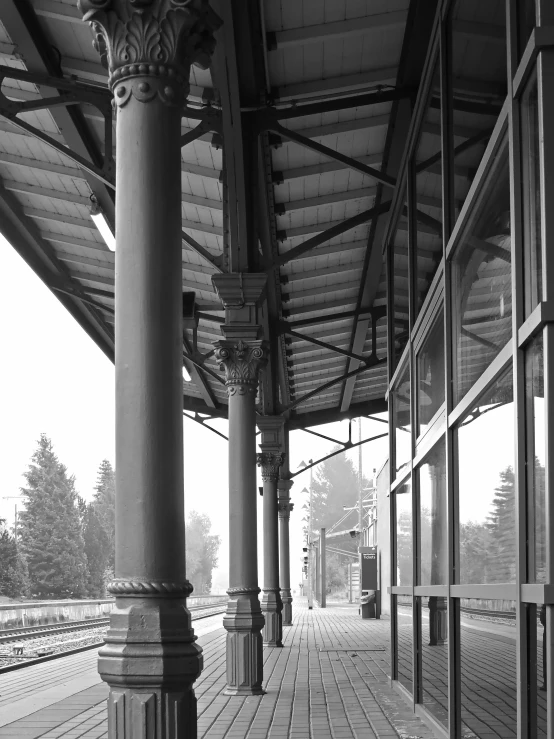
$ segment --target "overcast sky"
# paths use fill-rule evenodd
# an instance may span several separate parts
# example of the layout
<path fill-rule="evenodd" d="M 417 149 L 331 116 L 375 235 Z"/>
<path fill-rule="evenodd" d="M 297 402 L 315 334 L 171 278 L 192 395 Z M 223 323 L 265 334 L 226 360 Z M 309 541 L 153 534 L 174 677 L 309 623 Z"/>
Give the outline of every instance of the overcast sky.
<path fill-rule="evenodd" d="M 0 296 L 1 331 L 3 351 L 0 366 L 0 447 L 1 451 L 0 514 L 13 526 L 15 500 L 3 498 L 17 495 L 25 481 L 22 477 L 42 431 L 51 438 L 57 455 L 75 477 L 77 490 L 86 499 L 91 499 L 99 464 L 105 458 L 115 463 L 114 426 L 114 369 L 111 363 L 13 249 L 0 235 L 0 250 L 5 278 Z M 227 583 L 228 515 L 227 442 L 194 422 L 184 419 L 185 508 L 209 514 L 213 524 L 213 532 L 221 536 L 220 564 L 213 584 L 225 589 Z M 300 580 L 302 537 L 302 489 L 309 484 L 309 472 L 297 476 L 291 494 L 296 507 L 291 517 L 291 583 L 294 588 Z M 291 433 L 290 470 L 297 471 L 301 460 L 316 459 L 330 452 L 334 444 L 299 431 Z M 369 477 L 373 467 L 379 468 L 387 457 L 387 438 L 363 446 L 364 474 Z M 327 435 L 344 440 L 348 437 L 348 424 L 344 422 L 319 428 Z M 363 438 L 386 431 L 384 424 L 363 420 Z M 261 500 L 258 496 L 259 546 L 261 551 Z M 226 433 L 226 421 L 215 421 L 217 428 Z M 356 449 L 350 453 L 357 467 L 358 455 Z M 260 550 L 260 585 L 262 559 Z M 357 427 L 352 434 L 357 438 Z"/>

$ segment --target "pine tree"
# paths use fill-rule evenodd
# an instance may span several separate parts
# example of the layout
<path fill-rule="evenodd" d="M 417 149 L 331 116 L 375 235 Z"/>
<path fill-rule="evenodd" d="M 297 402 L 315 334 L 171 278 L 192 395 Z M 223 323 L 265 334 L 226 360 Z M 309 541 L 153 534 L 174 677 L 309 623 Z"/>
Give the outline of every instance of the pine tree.
<path fill-rule="evenodd" d="M 26 597 L 29 593 L 29 585 L 28 574 L 25 560 L 18 550 L 17 544 L 14 536 L 10 534 L 5 525 L 5 520 L 0 519 L 0 595 L 12 598 Z"/>
<path fill-rule="evenodd" d="M 105 459 L 101 463 L 97 475 L 97 482 L 95 487 L 94 502 L 95 511 L 107 536 L 108 542 L 108 557 L 107 566 L 113 571 L 115 568 L 115 473 L 109 461 Z"/>
<path fill-rule="evenodd" d="M 108 536 L 97 514 L 94 504 L 89 504 L 86 508 L 84 515 L 83 528 L 84 548 L 87 559 L 88 571 L 88 596 L 95 598 L 105 598 L 106 572 L 110 555 Z"/>
<path fill-rule="evenodd" d="M 495 490 L 496 495 L 493 500 L 491 512 L 488 518 L 487 526 L 490 532 L 490 543 L 487 553 L 487 582 L 507 583 L 516 581 L 516 529 L 515 506 L 515 478 L 513 469 L 510 465 L 500 473 L 500 484 Z"/>
<path fill-rule="evenodd" d="M 32 594 L 42 597 L 81 597 L 86 594 L 87 568 L 74 477 L 68 476 L 66 467 L 60 462 L 54 453 L 51 440 L 42 433 L 28 470 L 24 475 L 28 486 L 20 490 L 26 498 L 26 507 L 20 517 L 20 535 L 21 549 L 27 561 Z"/>
<path fill-rule="evenodd" d="M 217 557 L 220 544 L 220 536 L 210 534 L 211 526 L 210 518 L 205 514 L 200 514 L 195 511 L 191 511 L 186 524 L 186 547 L 187 577 L 194 587 L 197 595 L 211 591 L 213 569 L 217 566 Z"/>

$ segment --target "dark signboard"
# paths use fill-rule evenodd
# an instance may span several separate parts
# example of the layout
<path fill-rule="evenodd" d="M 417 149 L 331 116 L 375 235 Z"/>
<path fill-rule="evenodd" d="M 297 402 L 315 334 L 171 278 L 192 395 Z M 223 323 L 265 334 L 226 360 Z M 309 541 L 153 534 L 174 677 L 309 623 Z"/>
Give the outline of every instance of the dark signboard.
<path fill-rule="evenodd" d="M 378 590 L 377 550 L 377 547 L 359 547 L 361 579 L 361 587 L 362 591 L 369 590 Z"/>

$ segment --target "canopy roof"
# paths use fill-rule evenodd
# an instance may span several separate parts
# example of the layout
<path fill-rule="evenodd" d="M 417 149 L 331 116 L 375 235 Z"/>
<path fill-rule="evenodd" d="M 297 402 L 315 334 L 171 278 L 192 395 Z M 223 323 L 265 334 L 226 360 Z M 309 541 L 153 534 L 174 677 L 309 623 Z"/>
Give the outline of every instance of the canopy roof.
<path fill-rule="evenodd" d="M 383 251 L 391 231 L 391 203 L 397 198 L 405 147 L 413 126 L 414 105 L 424 72 L 437 4 L 435 0 L 255 0 L 215 0 L 211 4 L 224 20 L 211 70 L 191 69 L 189 105 L 182 120 L 182 290 L 195 293 L 198 327 L 184 330 L 183 359 L 193 381 L 184 383 L 184 410 L 225 417 L 227 398 L 217 365 L 210 353 L 224 315 L 211 281 L 212 274 L 229 269 L 236 237 L 232 212 L 241 208 L 255 220 L 255 245 L 250 247 L 249 270 L 268 272 L 268 292 L 263 317 L 273 356 L 260 393 L 260 412 L 284 412 L 295 428 L 386 409 L 387 369 L 386 282 Z M 114 228 L 114 125 L 106 76 L 74 0 L 1 0 L 0 49 L 3 98 L 0 102 L 0 230 L 109 357 L 114 351 L 114 258 L 89 215 L 94 200 Z M 458 51 L 454 69 L 461 99 L 504 100 L 496 60 L 503 52 L 497 20 L 503 3 L 466 3 L 458 27 L 465 46 Z M 418 242 L 422 292 L 428 288 L 442 254 L 440 159 L 418 176 Z M 395 320 L 401 336 L 403 311 L 407 311 L 407 219 L 397 208 L 395 225 Z M 425 160 L 440 151 L 440 110 L 431 105 L 424 117 L 418 159 Z M 465 111 L 456 118 L 458 142 L 490 130 L 494 117 Z M 458 169 L 460 202 L 464 198 L 483 150 L 470 149 Z M 227 176 L 249 166 L 242 191 Z M 232 107 L 240 106 L 242 127 L 230 124 Z M 254 132 L 256 159 L 244 147 Z M 483 60 L 489 61 L 484 81 Z"/>

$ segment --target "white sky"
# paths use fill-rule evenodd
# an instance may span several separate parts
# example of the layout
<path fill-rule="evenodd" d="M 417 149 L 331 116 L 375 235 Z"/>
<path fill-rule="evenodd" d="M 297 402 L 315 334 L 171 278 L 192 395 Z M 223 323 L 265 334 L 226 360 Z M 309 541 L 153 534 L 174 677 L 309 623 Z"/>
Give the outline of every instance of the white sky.
<path fill-rule="evenodd" d="M 115 463 L 114 432 L 114 374 L 113 365 L 7 242 L 0 235 L 0 251 L 5 278 L 0 296 L 1 334 L 3 351 L 0 366 L 0 446 L 1 452 L 0 515 L 13 524 L 15 499 L 4 500 L 4 496 L 17 496 L 24 481 L 22 474 L 26 469 L 40 434 L 44 432 L 51 438 L 57 455 L 75 477 L 77 490 L 85 499 L 91 499 L 99 465 L 104 457 Z M 221 535 L 220 565 L 214 576 L 214 586 L 227 587 L 228 536 L 227 442 L 194 422 L 184 419 L 185 452 L 185 505 L 187 512 L 193 509 L 211 516 L 213 533 Z M 291 516 L 291 584 L 294 589 L 300 581 L 302 550 L 302 489 L 309 484 L 309 472 L 296 476 L 291 493 L 295 508 Z M 290 454 L 290 470 L 295 472 L 302 460 L 316 459 L 330 452 L 334 444 L 299 431 L 291 433 Z M 387 456 L 387 437 L 362 446 L 364 474 L 369 477 L 373 468 L 379 469 Z M 323 434 L 343 440 L 348 437 L 348 423 L 344 422 L 318 428 Z M 363 419 L 363 438 L 385 432 L 386 425 Z M 259 581 L 262 582 L 261 531 L 261 500 L 258 496 Z M 226 421 L 213 422 L 217 428 L 226 433 Z M 358 453 L 356 448 L 349 453 L 357 467 Z M 352 436 L 357 439 L 357 426 Z"/>

